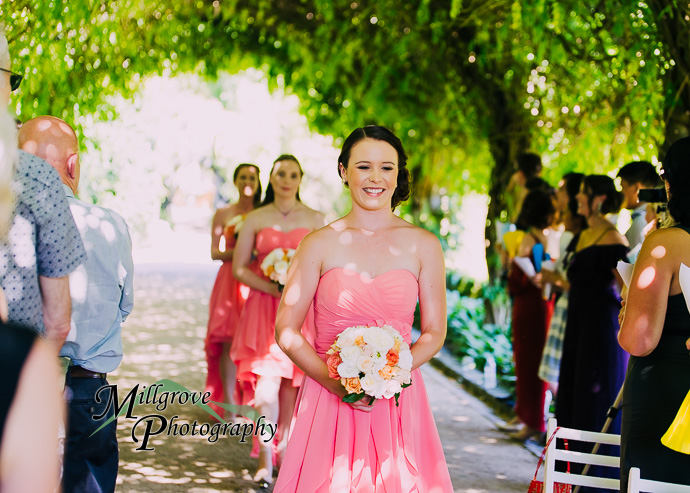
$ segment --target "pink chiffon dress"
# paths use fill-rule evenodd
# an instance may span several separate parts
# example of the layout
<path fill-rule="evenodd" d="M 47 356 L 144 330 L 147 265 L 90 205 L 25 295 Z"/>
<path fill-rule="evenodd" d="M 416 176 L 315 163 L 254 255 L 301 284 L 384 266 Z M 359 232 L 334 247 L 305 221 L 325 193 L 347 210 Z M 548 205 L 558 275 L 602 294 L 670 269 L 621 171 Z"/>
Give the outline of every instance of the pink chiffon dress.
<path fill-rule="evenodd" d="M 397 408 L 394 399 L 382 399 L 376 402 L 372 412 L 356 411 L 318 383 L 306 376 L 300 391 L 283 463 L 274 489 L 276 493 L 294 492 L 315 493 L 338 492 L 377 493 L 444 493 L 453 491 L 446 461 L 421 374 L 418 369 L 412 372 L 412 385 L 402 391 Z M 321 276 L 314 300 L 315 350 L 326 361 L 326 352 L 340 333 L 349 326 L 389 324 L 398 330 L 408 344 L 411 339 L 411 326 L 418 296 L 417 278 L 410 271 L 399 269 L 390 271 L 371 279 L 345 268 L 333 268 Z"/>
<path fill-rule="evenodd" d="M 237 377 L 239 389 L 235 392 L 242 397 L 237 403 L 244 405 L 253 405 L 256 385 L 258 375 L 287 378 L 292 381 L 295 387 L 300 386 L 304 374 L 298 369 L 275 342 L 275 322 L 280 299 L 257 290 L 251 289 L 238 323 L 241 328 L 234 337 L 230 352 L 230 356 L 237 366 Z M 304 228 L 299 228 L 284 232 L 271 228 L 264 228 L 257 233 L 255 244 L 257 255 L 255 266 L 259 266 L 263 260 L 270 252 L 279 247 L 296 249 L 300 242 L 311 230 Z M 254 268 L 257 274 L 263 276 L 261 270 Z"/>
<path fill-rule="evenodd" d="M 212 291 L 209 303 L 209 317 L 204 347 L 206 356 L 207 368 L 207 376 L 205 390 L 211 393 L 211 401 L 218 402 L 224 402 L 225 398 L 219 366 L 223 345 L 232 341 L 237 329 L 241 312 L 250 290 L 233 277 L 232 260 L 225 260 L 219 269 Z M 235 244 L 234 226 L 229 226 L 223 233 L 227 248 L 233 248 Z M 224 411 L 211 403 L 212 408 L 222 416 Z"/>

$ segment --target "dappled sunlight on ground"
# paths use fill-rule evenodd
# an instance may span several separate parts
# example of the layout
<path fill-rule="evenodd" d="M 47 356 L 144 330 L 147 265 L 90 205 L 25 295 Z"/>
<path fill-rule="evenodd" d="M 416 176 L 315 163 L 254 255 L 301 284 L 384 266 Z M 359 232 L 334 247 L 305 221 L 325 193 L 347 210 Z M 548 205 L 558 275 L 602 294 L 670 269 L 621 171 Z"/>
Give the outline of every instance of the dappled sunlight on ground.
<path fill-rule="evenodd" d="M 138 265 L 135 282 L 135 309 L 123 327 L 124 356 L 122 366 L 109 378 L 110 384 L 117 384 L 120 403 L 138 383 L 140 392 L 160 379 L 166 378 L 174 381 L 193 391 L 203 391 L 206 371 L 203 345 L 206 329 L 208 299 L 218 265 L 205 265 L 190 267 L 171 266 L 150 268 L 145 265 Z M 120 417 L 118 421 L 118 438 L 120 446 L 120 464 L 117 492 L 247 492 L 260 491 L 250 478 L 256 467 L 256 460 L 249 458 L 251 443 L 239 443 L 239 437 L 222 436 L 212 444 L 205 435 L 168 436 L 166 431 L 150 438 L 148 445 L 153 451 L 135 450 L 142 445 L 145 423 L 140 423 L 135 431 L 139 443 L 132 438 L 132 430 L 137 420 Z M 203 410 L 191 404 L 181 405 L 177 403 L 159 412 L 153 404 L 138 405 L 133 413 L 139 418 L 159 414 L 180 425 L 193 422 L 214 424 L 215 420 Z M 200 275 L 205 281 L 200 290 L 199 282 Z"/>

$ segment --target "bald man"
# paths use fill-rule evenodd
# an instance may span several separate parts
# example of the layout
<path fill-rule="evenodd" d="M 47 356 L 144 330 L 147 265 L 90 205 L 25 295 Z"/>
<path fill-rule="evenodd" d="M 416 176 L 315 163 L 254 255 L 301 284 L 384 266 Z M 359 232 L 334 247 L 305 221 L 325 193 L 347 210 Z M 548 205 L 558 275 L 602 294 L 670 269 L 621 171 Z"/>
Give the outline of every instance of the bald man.
<path fill-rule="evenodd" d="M 61 192 L 61 182 L 56 172 L 43 160 L 21 151 L 11 185 L 16 193 L 14 210 L 7 241 L 0 242 L 0 285 L 7 299 L 9 311 L 9 320 L 27 326 L 48 339 L 57 353 L 70 329 L 70 298 L 67 276 L 86 259 L 86 252 L 64 196 Z M 0 104 L 6 107 L 9 103 L 10 94 L 18 87 L 22 77 L 11 72 L 11 60 L 8 43 L 2 28 L 0 26 Z"/>
<path fill-rule="evenodd" d="M 115 413 L 111 405 L 106 413 L 108 398 L 107 391 L 101 393 L 96 403 L 96 395 L 99 389 L 108 385 L 107 374 L 118 367 L 122 358 L 121 325 L 133 308 L 133 266 L 129 230 L 123 218 L 111 210 L 76 199 L 80 175 L 77 134 L 65 121 L 45 115 L 26 122 L 21 128 L 19 134 L 20 148 L 45 160 L 58 172 L 73 216 L 88 253 L 88 260 L 69 275 L 72 312 L 72 326 L 59 354 L 71 360 L 66 377 L 66 394 L 68 401 L 68 416 L 63 478 L 63 493 L 84 492 L 114 492 L 118 467 L 118 451 L 115 420 L 92 436 L 90 435 Z"/>

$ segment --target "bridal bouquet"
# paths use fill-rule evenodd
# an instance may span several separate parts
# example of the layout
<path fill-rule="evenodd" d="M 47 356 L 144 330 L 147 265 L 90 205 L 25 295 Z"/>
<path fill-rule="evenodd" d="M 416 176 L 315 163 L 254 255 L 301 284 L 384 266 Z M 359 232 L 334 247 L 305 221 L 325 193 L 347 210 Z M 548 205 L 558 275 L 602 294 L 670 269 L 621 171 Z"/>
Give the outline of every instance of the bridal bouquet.
<path fill-rule="evenodd" d="M 265 257 L 261 264 L 261 269 L 265 276 L 281 285 L 285 285 L 288 268 L 291 261 L 294 255 L 295 251 L 294 249 L 284 248 L 276 248 Z"/>
<path fill-rule="evenodd" d="M 389 325 L 381 326 L 351 326 L 340 333 L 328 352 L 327 364 L 330 378 L 340 379 L 348 394 L 343 398 L 343 402 L 355 402 L 368 395 L 371 403 L 375 399 L 395 397 L 396 406 L 402 389 L 411 385 L 411 372 L 413 359 L 409 346 L 403 339 L 399 332 Z"/>

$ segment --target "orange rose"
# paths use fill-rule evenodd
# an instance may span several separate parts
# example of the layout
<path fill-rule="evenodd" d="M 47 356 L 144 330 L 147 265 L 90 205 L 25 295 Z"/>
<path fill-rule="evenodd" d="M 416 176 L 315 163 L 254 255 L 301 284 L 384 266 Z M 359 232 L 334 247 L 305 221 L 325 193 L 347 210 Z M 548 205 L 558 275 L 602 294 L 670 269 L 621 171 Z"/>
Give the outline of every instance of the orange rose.
<path fill-rule="evenodd" d="M 392 378 L 393 374 L 393 370 L 392 366 L 386 365 L 384 368 L 379 371 L 380 376 L 384 379 L 386 380 L 390 380 Z"/>
<path fill-rule="evenodd" d="M 356 393 L 360 393 L 362 390 L 359 378 L 354 376 L 353 378 L 341 379 L 341 381 L 346 390 L 349 394 Z"/>
<path fill-rule="evenodd" d="M 392 349 L 391 348 L 386 355 L 387 361 L 387 363 L 391 365 L 395 365 L 397 364 L 399 360 L 399 356 L 397 352 Z"/>
<path fill-rule="evenodd" d="M 337 379 L 340 378 L 338 373 L 337 368 L 342 362 L 342 360 L 339 353 L 330 354 L 327 360 L 327 364 L 329 373 L 329 377 Z"/>

